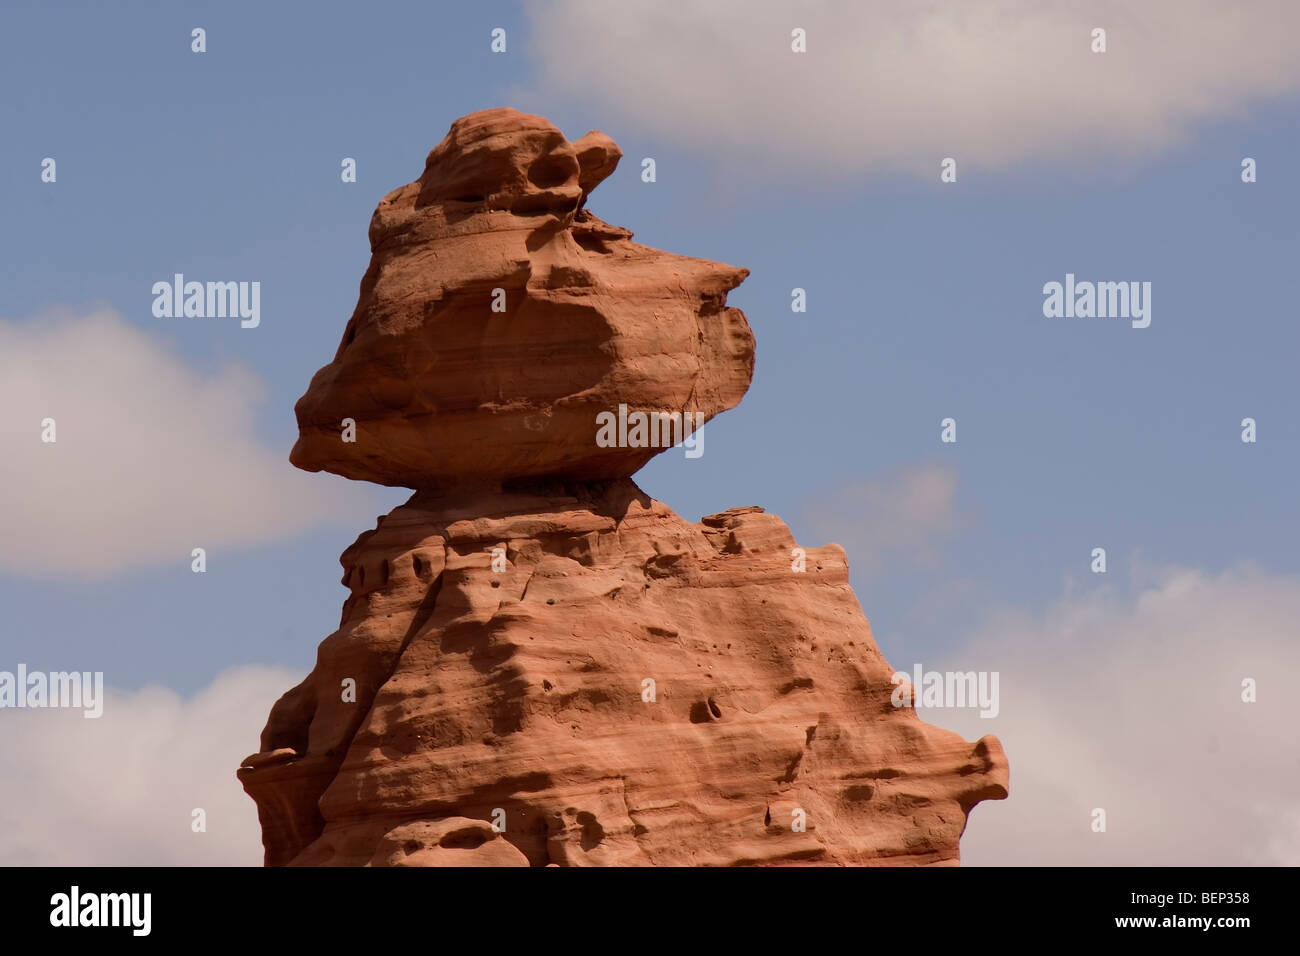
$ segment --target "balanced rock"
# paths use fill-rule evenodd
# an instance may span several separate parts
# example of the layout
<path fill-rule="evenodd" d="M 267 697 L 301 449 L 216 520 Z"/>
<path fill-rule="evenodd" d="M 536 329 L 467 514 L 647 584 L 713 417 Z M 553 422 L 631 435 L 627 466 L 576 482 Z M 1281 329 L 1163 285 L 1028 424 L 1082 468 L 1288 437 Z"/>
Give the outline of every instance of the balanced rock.
<path fill-rule="evenodd" d="M 404 487 L 429 489 L 548 475 L 589 480 L 630 476 L 663 447 L 603 447 L 593 442 L 595 414 L 633 398 L 642 412 L 699 413 L 701 423 L 738 403 L 751 382 L 754 340 L 742 312 L 725 306 L 726 294 L 748 275 L 744 269 L 666 253 L 634 243 L 628 230 L 606 224 L 582 207 L 590 191 L 614 170 L 621 154 L 611 139 L 596 131 L 572 143 L 542 117 L 496 108 L 456 120 L 445 140 L 431 151 L 420 178 L 383 198 L 370 223 L 371 261 L 335 359 L 318 372 L 295 408 L 301 433 L 290 460 L 301 468 Z M 340 441 L 345 418 L 355 422 L 356 442 Z"/>
<path fill-rule="evenodd" d="M 373 258 L 341 349 L 298 404 L 301 437 L 291 459 L 300 465 L 417 490 L 342 554 L 348 591 L 339 629 L 321 644 L 314 670 L 275 704 L 256 753 L 245 760 L 238 776 L 259 807 L 267 865 L 534 865 L 955 864 L 968 815 L 976 802 L 1007 796 L 1007 761 L 995 736 L 971 744 L 894 703 L 892 676 L 848 583 L 846 554 L 836 544 L 799 550 L 786 524 L 756 507 L 735 508 L 691 524 L 642 492 L 628 476 L 661 448 L 607 447 L 595 442 L 597 417 L 620 406 L 715 415 L 739 402 L 752 376 L 753 341 L 743 315 L 724 301 L 745 270 L 646 249 L 585 211 L 586 197 L 617 163 L 618 148 L 600 132 L 570 143 L 545 120 L 503 109 L 461 118 L 431 154 L 421 179 L 384 199 L 371 226 Z M 504 314 L 488 307 L 493 287 L 507 289 Z M 337 423 L 352 417 L 357 441 L 343 442 Z"/>

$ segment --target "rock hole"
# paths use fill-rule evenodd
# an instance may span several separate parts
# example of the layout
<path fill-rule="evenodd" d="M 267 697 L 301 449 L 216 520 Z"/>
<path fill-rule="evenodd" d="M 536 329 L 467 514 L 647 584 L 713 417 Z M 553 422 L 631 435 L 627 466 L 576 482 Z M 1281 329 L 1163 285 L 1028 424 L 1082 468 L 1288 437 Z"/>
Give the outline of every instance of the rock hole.
<path fill-rule="evenodd" d="M 583 231 L 578 231 L 573 234 L 575 240 L 582 250 L 599 254 L 609 254 L 611 250 L 609 248 L 601 238 L 592 233 Z"/>
<path fill-rule="evenodd" d="M 486 842 L 487 838 L 479 828 L 465 828 L 452 831 L 444 835 L 439 842 L 439 846 L 450 849 L 477 849 Z"/>
<path fill-rule="evenodd" d="M 783 684 L 777 691 L 783 695 L 791 693 L 796 690 L 807 689 L 811 689 L 814 685 L 813 679 L 806 677 L 797 677 Z"/>
<path fill-rule="evenodd" d="M 540 195 L 525 195 L 515 200 L 510 207 L 510 212 L 521 217 L 529 217 L 547 214 L 561 217 L 576 211 L 577 206 L 581 201 L 581 195 L 575 196 L 572 200 L 550 193 L 544 193 Z M 540 241 L 542 237 L 535 239 L 530 236 L 530 241 Z"/>
<path fill-rule="evenodd" d="M 528 180 L 534 185 L 544 189 L 548 189 L 564 185 L 577 173 L 577 162 L 570 156 L 567 163 L 564 157 L 554 156 L 545 156 L 532 163 L 528 170 Z"/>
<path fill-rule="evenodd" d="M 766 826 L 771 826 L 771 818 L 770 807 L 765 809 L 764 824 Z"/>
<path fill-rule="evenodd" d="M 594 815 L 585 811 L 577 814 L 576 821 L 582 828 L 580 839 L 580 843 L 584 851 L 589 851 L 603 843 L 604 831 Z"/>
<path fill-rule="evenodd" d="M 523 824 L 516 830 L 513 825 L 506 838 L 528 858 L 530 865 L 534 867 L 544 867 L 550 862 L 549 851 L 547 845 L 551 829 L 547 815 L 533 808 L 526 808 L 520 812 Z"/>
<path fill-rule="evenodd" d="M 708 707 L 714 718 L 720 719 L 722 716 L 721 710 L 713 698 L 709 698 L 707 701 Z"/>

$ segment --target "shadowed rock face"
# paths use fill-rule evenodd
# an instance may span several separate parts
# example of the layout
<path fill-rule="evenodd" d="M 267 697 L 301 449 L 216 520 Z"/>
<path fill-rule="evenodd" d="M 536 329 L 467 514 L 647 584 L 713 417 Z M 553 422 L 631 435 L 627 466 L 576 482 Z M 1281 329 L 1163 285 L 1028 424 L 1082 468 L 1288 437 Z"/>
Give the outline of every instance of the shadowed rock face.
<path fill-rule="evenodd" d="M 691 524 L 643 493 L 627 476 L 660 449 L 598 448 L 595 415 L 618 407 L 717 413 L 739 402 L 752 373 L 753 341 L 743 315 L 724 300 L 746 271 L 648 249 L 584 212 L 587 195 L 617 164 L 618 148 L 599 132 L 570 144 L 547 121 L 508 110 L 492 110 L 459 119 L 431 155 L 420 180 L 385 197 L 371 225 L 372 262 L 338 356 L 316 376 L 297 408 L 302 432 L 293 462 L 418 491 L 342 554 L 347 599 L 339 629 L 322 643 L 311 675 L 281 698 L 238 777 L 258 805 L 269 865 L 552 865 L 954 864 L 968 812 L 979 800 L 1006 797 L 1007 763 L 996 737 L 971 744 L 891 703 L 891 675 L 848 583 L 846 556 L 837 545 L 806 549 L 804 572 L 794 572 L 790 529 L 758 507 L 736 508 Z M 507 288 L 507 312 L 489 311 L 493 287 Z M 341 442 L 339 420 L 356 421 L 357 442 Z"/>

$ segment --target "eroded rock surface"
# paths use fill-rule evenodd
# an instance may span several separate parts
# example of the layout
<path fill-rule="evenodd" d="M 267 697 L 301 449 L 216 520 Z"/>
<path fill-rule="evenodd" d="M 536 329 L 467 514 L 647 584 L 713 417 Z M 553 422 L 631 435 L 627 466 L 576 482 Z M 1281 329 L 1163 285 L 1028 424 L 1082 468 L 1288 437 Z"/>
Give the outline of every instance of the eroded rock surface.
<path fill-rule="evenodd" d="M 706 420 L 738 403 L 749 385 L 754 363 L 754 340 L 742 312 L 724 305 L 727 292 L 743 282 L 748 270 L 654 250 L 631 241 L 631 231 L 606 224 L 581 207 L 591 189 L 612 172 L 621 154 L 611 139 L 595 131 L 572 144 L 543 118 L 498 108 L 461 118 L 429 155 L 422 177 L 383 198 L 370 223 L 371 261 L 335 359 L 317 373 L 296 409 L 301 434 L 290 460 L 303 469 L 417 489 L 548 475 L 588 480 L 630 476 L 655 453 L 654 449 L 599 447 L 593 442 L 595 415 L 630 399 L 644 410 L 701 412 Z M 360 441 L 340 441 L 341 421 L 355 420 Z"/>
<path fill-rule="evenodd" d="M 804 572 L 794 571 L 790 529 L 758 507 L 736 508 L 691 524 L 643 493 L 628 476 L 661 448 L 598 448 L 595 416 L 619 406 L 716 414 L 738 403 L 753 373 L 753 340 L 743 315 L 724 301 L 746 271 L 648 249 L 585 211 L 586 197 L 619 160 L 614 142 L 596 131 L 571 144 L 541 117 L 494 109 L 457 120 L 418 181 L 385 197 L 371 225 L 373 258 L 337 357 L 316 376 L 297 408 L 302 434 L 291 459 L 301 467 L 417 489 L 342 555 L 347 598 L 339 629 L 322 643 L 311 675 L 281 698 L 238 777 L 258 804 L 269 865 L 551 865 L 954 864 L 969 811 L 978 801 L 1006 797 L 1007 763 L 996 737 L 969 743 L 891 703 L 893 670 L 880 654 L 849 584 L 845 552 L 837 545 L 805 549 Z M 506 288 L 507 312 L 491 313 L 492 288 Z M 342 418 L 356 421 L 356 443 L 339 438 Z"/>

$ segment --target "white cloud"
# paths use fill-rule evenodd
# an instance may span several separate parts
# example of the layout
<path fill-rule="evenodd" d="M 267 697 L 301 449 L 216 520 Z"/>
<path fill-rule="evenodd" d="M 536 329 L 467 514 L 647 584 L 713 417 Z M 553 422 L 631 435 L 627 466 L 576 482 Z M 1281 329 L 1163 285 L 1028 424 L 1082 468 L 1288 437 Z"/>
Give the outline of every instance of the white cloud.
<path fill-rule="evenodd" d="M 922 465 L 901 472 L 885 480 L 865 481 L 835 488 L 821 494 L 807 507 L 805 515 L 814 539 L 838 543 L 845 548 L 851 568 L 860 573 L 868 573 L 900 561 L 923 566 L 933 566 L 938 560 L 937 541 L 961 526 L 955 502 L 957 475 L 948 465 Z"/>
<path fill-rule="evenodd" d="M 528 6 L 540 71 L 539 109 L 547 95 L 570 95 L 609 113 L 599 124 L 616 139 L 636 131 L 715 153 L 733 175 L 757 168 L 850 174 L 868 169 L 901 169 L 937 180 L 939 159 L 957 157 L 960 170 L 1052 157 L 1148 156 L 1178 143 L 1198 121 L 1241 115 L 1256 99 L 1294 92 L 1300 84 L 1300 8 L 1293 0 L 1095 0 L 1086 4 L 1056 0 L 896 0 L 889 2 L 714 0 L 665 0 L 637 5 L 594 0 L 561 0 Z M 807 54 L 790 52 L 793 27 L 807 30 Z M 1107 53 L 1091 52 L 1091 31 L 1107 29 Z"/>
<path fill-rule="evenodd" d="M 259 735 L 275 699 L 303 676 L 283 669 L 247 665 L 219 675 L 210 686 L 187 701 L 166 688 L 148 687 L 130 694 L 108 688 L 102 717 L 87 720 L 80 710 L 0 710 L 0 767 L 0 866 L 217 865 L 261 865 L 262 853 L 256 807 L 234 776 L 242 758 L 258 749 Z M 205 810 L 207 832 L 192 832 L 192 810 Z"/>
<path fill-rule="evenodd" d="M 287 462 L 287 449 L 269 448 L 255 438 L 255 418 L 266 388 L 250 371 L 233 364 L 213 374 L 198 373 L 148 335 L 109 310 L 85 315 L 53 314 L 20 323 L 0 320 L 0 542 L 0 571 L 18 574 L 99 576 L 166 561 L 189 563 L 192 549 L 260 544 L 321 524 L 365 525 L 373 514 L 373 491 L 347 490 L 340 481 L 300 473 Z M 57 442 L 42 443 L 42 420 L 55 419 Z"/>
<path fill-rule="evenodd" d="M 1300 649 L 1295 622 L 1300 619 L 1300 580 L 1246 569 L 1213 576 L 1190 570 L 1169 571 L 1162 582 L 1125 601 L 1102 589 L 1091 596 L 1068 596 L 1041 618 L 1006 613 L 972 638 L 963 653 L 942 662 L 925 662 L 927 669 L 999 670 L 1001 714 L 988 720 L 967 711 L 922 710 L 922 718 L 973 737 L 994 732 L 1003 741 L 1010 763 L 1010 799 L 976 807 L 961 845 L 966 864 L 1203 865 L 1300 865 L 1300 819 L 1295 796 L 1300 787 L 1295 728 L 1300 725 Z M 1258 682 L 1258 703 L 1241 702 L 1241 681 L 1249 676 Z M 1107 833 L 1091 832 L 1092 809 L 1107 811 Z"/>

